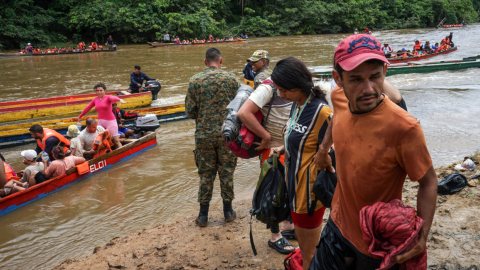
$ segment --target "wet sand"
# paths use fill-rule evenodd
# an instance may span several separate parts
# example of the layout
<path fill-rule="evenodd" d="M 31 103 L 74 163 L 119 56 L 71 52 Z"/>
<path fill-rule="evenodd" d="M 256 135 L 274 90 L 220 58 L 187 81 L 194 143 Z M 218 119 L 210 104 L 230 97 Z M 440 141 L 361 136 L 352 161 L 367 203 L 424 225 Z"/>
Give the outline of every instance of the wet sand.
<path fill-rule="evenodd" d="M 92 247 L 93 254 L 83 258 L 65 260 L 62 264 L 58 265 L 54 270 L 93 269 L 231 269 L 235 268 L 252 269 L 283 269 L 283 261 L 285 257 L 267 246 L 269 232 L 262 223 L 253 220 L 253 233 L 258 255 L 254 256 L 251 249 L 249 239 L 251 199 L 245 199 L 234 203 L 234 208 L 237 212 L 237 219 L 230 223 L 224 223 L 222 207 L 210 210 L 208 227 L 200 228 L 195 225 L 195 216 L 191 216 L 168 226 L 159 225 L 136 234 L 115 238 L 102 247 Z M 474 179 L 466 188 L 454 195 L 438 195 L 436 212 L 428 240 L 428 261 L 429 269 L 466 269 L 473 265 L 480 266 L 480 182 Z M 418 184 L 407 179 L 404 186 L 403 200 L 404 204 L 415 206 Z M 453 168 L 456 164 L 436 169 L 438 180 L 453 172 Z M 480 173 L 480 165 L 476 165 L 475 170 L 463 173 L 469 179 Z M 327 209 L 324 218 L 324 225 L 330 213 Z M 480 155 L 476 155 L 476 160 L 480 160 Z M 295 245 L 299 244 L 295 241 L 291 241 Z"/>

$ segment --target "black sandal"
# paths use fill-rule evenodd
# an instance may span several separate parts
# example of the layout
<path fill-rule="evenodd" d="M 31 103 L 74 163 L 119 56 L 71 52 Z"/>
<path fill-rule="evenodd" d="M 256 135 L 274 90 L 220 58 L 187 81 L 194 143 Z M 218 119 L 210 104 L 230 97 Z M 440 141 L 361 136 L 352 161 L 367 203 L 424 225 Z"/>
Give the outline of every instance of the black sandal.
<path fill-rule="evenodd" d="M 283 231 L 282 230 L 281 235 L 287 239 L 292 240 L 296 240 L 295 231 L 295 229 L 287 231 Z"/>
<path fill-rule="evenodd" d="M 285 249 L 285 247 L 290 246 L 292 246 L 287 239 L 282 237 L 282 238 L 274 242 L 272 242 L 269 240 L 268 239 L 268 244 L 269 246 L 277 251 L 282 254 L 289 254 L 294 251 L 294 249 L 290 250 Z"/>

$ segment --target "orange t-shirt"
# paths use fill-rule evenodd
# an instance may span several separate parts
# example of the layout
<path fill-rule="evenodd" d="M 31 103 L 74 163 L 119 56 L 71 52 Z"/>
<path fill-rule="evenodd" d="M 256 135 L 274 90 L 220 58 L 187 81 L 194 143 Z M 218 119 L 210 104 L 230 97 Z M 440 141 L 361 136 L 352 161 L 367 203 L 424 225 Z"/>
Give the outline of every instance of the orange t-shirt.
<path fill-rule="evenodd" d="M 359 212 L 363 207 L 372 205 L 377 202 L 388 202 L 394 199 L 402 199 L 402 190 L 407 173 L 412 181 L 419 181 L 433 164 L 426 145 L 423 131 L 419 123 L 414 117 L 394 103 L 387 96 L 373 111 L 362 114 L 352 114 L 348 107 L 349 103 L 342 88 L 337 86 L 332 90 L 331 97 L 334 109 L 333 128 L 332 133 L 336 157 L 338 181 L 332 203 L 331 217 L 343 236 L 365 255 L 369 255 L 368 246 L 363 239 L 360 224 Z"/>

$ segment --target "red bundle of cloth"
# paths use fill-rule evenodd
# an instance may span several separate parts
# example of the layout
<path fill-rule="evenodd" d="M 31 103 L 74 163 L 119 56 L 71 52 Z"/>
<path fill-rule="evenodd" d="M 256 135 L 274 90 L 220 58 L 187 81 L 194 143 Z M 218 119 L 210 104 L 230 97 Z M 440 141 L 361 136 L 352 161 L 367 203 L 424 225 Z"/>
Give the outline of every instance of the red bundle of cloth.
<path fill-rule="evenodd" d="M 360 222 L 364 240 L 369 246 L 369 253 L 384 260 L 377 270 L 390 269 L 395 263 L 391 261 L 393 257 L 407 252 L 413 248 L 418 242 L 418 235 L 425 221 L 416 215 L 414 207 L 404 205 L 399 199 L 395 199 L 387 203 L 379 202 L 371 206 L 364 207 L 360 212 Z M 417 270 L 427 270 L 427 252 L 426 248 L 423 252 L 417 256 L 407 261 L 400 266 L 400 269 Z"/>

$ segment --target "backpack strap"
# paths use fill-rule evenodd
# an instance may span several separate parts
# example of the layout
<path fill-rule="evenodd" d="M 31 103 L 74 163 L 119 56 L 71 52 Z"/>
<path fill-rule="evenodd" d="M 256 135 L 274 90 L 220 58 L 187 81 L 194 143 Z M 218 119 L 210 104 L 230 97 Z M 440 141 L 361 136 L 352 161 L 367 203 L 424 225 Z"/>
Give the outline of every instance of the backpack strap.
<path fill-rule="evenodd" d="M 275 151 L 273 154 L 273 168 L 278 169 L 278 159 L 277 154 Z"/>
<path fill-rule="evenodd" d="M 253 239 L 252 228 L 252 219 L 253 215 L 251 215 L 250 226 L 250 242 L 252 250 L 255 256 L 257 255 L 257 253 Z"/>
<path fill-rule="evenodd" d="M 277 97 L 277 92 L 273 90 L 276 90 L 276 88 L 272 87 L 272 93 L 273 91 L 272 100 L 271 98 L 269 106 L 265 120 L 263 123 L 263 126 L 265 126 L 267 122 L 269 117 L 270 111 L 272 107 L 274 99 Z"/>

